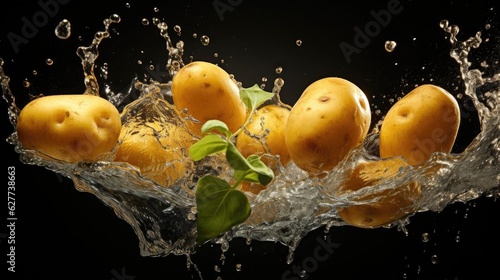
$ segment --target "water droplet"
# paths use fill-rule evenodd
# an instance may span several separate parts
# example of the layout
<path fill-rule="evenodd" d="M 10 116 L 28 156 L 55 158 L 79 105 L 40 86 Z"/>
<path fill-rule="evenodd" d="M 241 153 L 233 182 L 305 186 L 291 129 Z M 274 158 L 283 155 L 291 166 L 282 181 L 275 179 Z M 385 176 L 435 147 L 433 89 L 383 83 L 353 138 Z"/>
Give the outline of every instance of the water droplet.
<path fill-rule="evenodd" d="M 449 25 L 449 21 L 447 20 L 441 20 L 439 24 L 440 28 L 445 29 L 447 29 Z"/>
<path fill-rule="evenodd" d="M 395 41 L 386 41 L 385 44 L 385 49 L 387 52 L 391 52 L 394 51 L 395 48 L 397 44 Z"/>
<path fill-rule="evenodd" d="M 457 235 L 455 238 L 455 242 L 459 243 L 461 238 L 460 239 L 460 235 Z"/>
<path fill-rule="evenodd" d="M 181 36 L 181 27 L 179 25 L 175 25 L 173 29 L 174 29 L 174 32 L 176 32 L 178 36 Z"/>
<path fill-rule="evenodd" d="M 221 271 L 220 267 L 217 265 L 214 266 L 214 271 L 219 272 Z"/>
<path fill-rule="evenodd" d="M 236 264 L 236 271 L 241 271 L 242 267 L 242 264 Z"/>
<path fill-rule="evenodd" d="M 277 74 L 281 74 L 283 70 L 284 69 L 280 66 L 281 67 L 277 67 L 275 70 L 275 71 Z"/>
<path fill-rule="evenodd" d="M 126 8 L 130 8 L 131 7 L 130 3 L 126 3 L 125 6 Z"/>
<path fill-rule="evenodd" d="M 421 237 L 422 242 L 428 242 L 429 240 L 429 234 L 427 233 L 423 233 Z"/>
<path fill-rule="evenodd" d="M 282 88 L 284 85 L 284 80 L 281 78 L 277 78 L 276 80 L 275 78 L 274 85 L 275 87 Z"/>
<path fill-rule="evenodd" d="M 154 12 L 157 12 L 155 13 L 159 12 L 159 8 L 158 7 L 154 7 Z"/>
<path fill-rule="evenodd" d="M 142 60 L 138 60 L 137 63 L 137 64 L 142 65 L 143 61 L 142 63 Z"/>
<path fill-rule="evenodd" d="M 485 26 L 485 30 L 486 28 L 487 30 L 491 28 L 491 25 L 490 24 L 486 24 Z"/>
<path fill-rule="evenodd" d="M 147 18 L 143 18 L 141 21 L 142 24 L 146 26 L 149 25 L 149 20 Z"/>
<path fill-rule="evenodd" d="M 262 77 L 261 81 L 263 82 L 267 82 L 267 77 Z"/>
<path fill-rule="evenodd" d="M 439 259 L 437 255 L 432 255 L 431 258 L 431 263 L 433 264 L 437 264 L 439 261 Z"/>
<path fill-rule="evenodd" d="M 53 60 L 49 58 L 46 59 L 46 64 L 50 66 L 51 65 L 53 65 Z"/>
<path fill-rule="evenodd" d="M 297 39 L 295 43 L 296 43 L 297 46 L 301 46 L 302 44 L 302 40 L 298 39 Z"/>
<path fill-rule="evenodd" d="M 149 69 L 152 70 L 156 69 L 155 68 L 155 66 L 151 64 L 150 66 L 149 64 Z"/>
<path fill-rule="evenodd" d="M 55 30 L 55 34 L 58 38 L 63 39 L 67 39 L 70 37 L 71 33 L 71 24 L 67 19 L 63 19 L 56 27 Z"/>
<path fill-rule="evenodd" d="M 223 240 L 221 243 L 221 249 L 223 252 L 227 252 L 229 248 L 229 242 L 227 240 Z"/>
<path fill-rule="evenodd" d="M 202 35 L 200 39 L 201 43 L 205 46 L 207 46 L 210 42 L 210 38 L 208 36 L 204 35 Z"/>
<path fill-rule="evenodd" d="M 192 34 L 193 38 L 197 38 L 198 37 L 197 33 L 193 33 L 193 36 Z"/>
<path fill-rule="evenodd" d="M 218 53 L 214 53 L 214 57 L 218 57 Z"/>
<path fill-rule="evenodd" d="M 38 73 L 35 69 L 34 71 L 33 69 L 32 74 L 36 76 Z"/>
<path fill-rule="evenodd" d="M 26 88 L 30 87 L 31 84 L 30 83 L 26 78 L 23 82 L 23 86 Z"/>

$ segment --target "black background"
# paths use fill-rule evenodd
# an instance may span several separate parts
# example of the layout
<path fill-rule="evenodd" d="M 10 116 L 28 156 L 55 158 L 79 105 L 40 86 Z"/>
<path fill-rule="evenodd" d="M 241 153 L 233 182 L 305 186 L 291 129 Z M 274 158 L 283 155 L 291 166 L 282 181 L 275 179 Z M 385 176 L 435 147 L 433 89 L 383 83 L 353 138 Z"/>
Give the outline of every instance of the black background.
<path fill-rule="evenodd" d="M 292 104 L 309 83 L 327 76 L 340 76 L 350 80 L 364 90 L 372 103 L 373 123 L 377 122 L 391 105 L 389 99 L 401 96 L 417 84 L 434 83 L 457 95 L 464 92 L 457 65 L 449 56 L 450 44 L 438 23 L 444 18 L 460 27 L 460 39 L 464 40 L 481 30 L 490 39 L 470 58 L 474 65 L 486 61 L 498 69 L 498 44 L 499 24 L 498 8 L 491 2 L 482 1 L 466 4 L 450 1 L 400 1 L 401 12 L 392 16 L 386 25 L 375 31 L 369 42 L 347 60 L 339 47 L 342 42 L 355 46 L 355 27 L 363 28 L 375 20 L 370 11 L 379 12 L 395 1 L 350 1 L 339 4 L 305 0 L 293 5 L 284 1 L 270 1 L 265 4 L 254 1 L 207 1 L 203 4 L 192 1 L 136 1 L 120 2 L 54 1 L 20 1 L 3 4 L 1 10 L 0 56 L 5 60 L 4 70 L 11 78 L 11 86 L 21 108 L 31 95 L 83 92 L 84 87 L 82 69 L 76 50 L 77 46 L 89 45 L 95 32 L 103 29 L 102 20 L 115 13 L 122 17 L 121 23 L 112 25 L 112 36 L 101 44 L 98 65 L 109 64 L 108 83 L 114 91 L 124 90 L 135 76 L 149 75 L 165 83 L 169 78 L 164 69 L 167 56 L 165 42 L 155 27 L 142 25 L 140 19 L 157 17 L 168 22 L 173 41 L 183 40 L 186 44 L 185 59 L 204 60 L 218 63 L 247 87 L 266 79 L 266 89 L 270 90 L 274 79 L 281 76 L 286 83 L 280 95 L 284 102 Z M 411 217 L 407 235 L 395 228 L 366 230 L 350 227 L 334 227 L 327 233 L 321 228 L 308 234 L 300 243 L 291 266 L 286 263 L 288 248 L 278 243 L 253 241 L 250 246 L 240 239 L 233 240 L 223 263 L 219 245 L 205 244 L 191 257 L 196 266 L 186 267 L 186 257 L 172 255 L 160 258 L 144 257 L 139 254 L 138 241 L 131 227 L 92 195 L 76 191 L 71 181 L 41 167 L 21 164 L 12 146 L 2 141 L 3 171 L 9 166 L 16 167 L 16 273 L 7 272 L 6 255 L 8 251 L 7 239 L 0 235 L 0 274 L 5 279 L 215 279 L 219 276 L 223 279 L 295 279 L 294 266 L 315 265 L 303 279 L 498 279 L 500 203 L 492 198 L 482 197 L 469 202 L 451 204 L 440 213 L 424 212 Z M 453 152 L 461 152 L 478 132 L 477 116 L 467 100 L 463 100 L 462 126 Z M 43 10 L 41 3 L 58 3 L 57 9 L 42 22 L 15 51 L 9 38 L 14 34 L 23 36 L 23 26 Z M 325 261 L 309 262 L 318 244 L 316 238 L 325 236 L 340 245 Z M 54 28 L 63 18 L 72 22 L 72 36 L 65 41 L 54 36 Z M 2 117 L 1 136 L 5 140 L 14 130 L 8 121 L 5 102 L 1 102 Z M 385 40 L 395 40 L 398 45 L 391 54 L 383 49 Z M 203 46 L 199 39 L 202 34 L 210 37 L 210 45 Z M 217 12 L 214 3 L 227 4 L 230 9 Z M 2 214 L 7 212 L 6 191 L 1 194 L 4 199 Z M 177 23 L 183 30 L 178 37 L 172 29 Z M 423 233 L 429 233 L 429 242 L 422 242 Z M 151 64 L 157 68 L 153 73 L 145 68 Z M 32 83 L 29 88 L 22 87 L 25 79 Z M 48 57 L 55 62 L 50 66 L 45 63 Z M 277 67 L 283 67 L 281 75 L 274 72 Z M 295 44 L 297 39 L 303 40 L 300 47 Z M 437 256 L 437 264 L 431 261 L 433 255 Z M 236 271 L 236 264 L 241 264 L 241 271 Z M 0 234 L 8 230 L 1 226 Z M 489 22 L 491 29 L 484 29 Z M 3 180 L 7 185 L 7 173 Z"/>

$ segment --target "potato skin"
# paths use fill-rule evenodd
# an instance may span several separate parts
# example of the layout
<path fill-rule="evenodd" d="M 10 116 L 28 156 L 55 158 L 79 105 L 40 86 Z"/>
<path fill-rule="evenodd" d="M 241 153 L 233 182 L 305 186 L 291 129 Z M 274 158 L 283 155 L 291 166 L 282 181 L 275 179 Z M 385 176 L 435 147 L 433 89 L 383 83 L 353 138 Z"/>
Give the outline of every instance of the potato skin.
<path fill-rule="evenodd" d="M 270 154 L 278 156 L 282 165 L 285 166 L 290 163 L 291 159 L 285 145 L 284 130 L 290 111 L 289 109 L 281 106 L 272 104 L 273 105 L 267 105 L 254 112 L 249 123 L 245 127 L 246 132 L 242 131 L 238 134 L 235 145 L 240 152 L 245 158 L 253 154 L 258 155 Z M 252 137 L 249 135 L 254 135 L 259 138 Z"/>
<path fill-rule="evenodd" d="M 380 129 L 380 156 L 384 158 L 396 156 L 402 156 L 406 158 L 410 165 L 417 165 L 427 161 L 434 152 L 439 152 L 448 153 L 452 150 L 458 131 L 460 124 L 460 111 L 459 106 L 456 100 L 452 95 L 442 88 L 431 84 L 424 84 L 414 89 L 394 104 L 385 116 Z"/>
<path fill-rule="evenodd" d="M 393 189 L 387 189 L 383 191 L 369 195 L 362 199 L 367 200 L 378 198 L 376 202 L 348 206 L 339 209 L 338 215 L 342 220 L 351 225 L 362 228 L 377 228 L 398 220 L 411 213 L 416 209 L 421 189 L 419 185 L 415 182 L 408 182 L 403 185 Z M 341 194 L 346 192 L 355 191 L 365 188 L 370 188 L 396 176 L 400 168 L 404 168 L 409 165 L 402 157 L 394 157 L 386 160 L 370 161 L 364 161 L 357 164 L 349 175 L 340 190 Z"/>
<path fill-rule="evenodd" d="M 247 113 L 247 108 L 241 100 L 239 94 L 239 87 L 226 71 L 217 65 L 203 61 L 194 61 L 184 66 L 173 76 L 171 88 L 174 104 L 181 111 L 185 109 L 194 118 L 202 123 L 212 119 L 216 119 L 225 122 L 230 130 L 234 132 L 241 127 L 246 119 Z"/>
<path fill-rule="evenodd" d="M 121 122 L 120 115 L 116 107 L 107 100 L 98 96 L 83 94 L 70 94 L 68 95 L 51 95 L 38 98 L 31 101 L 22 109 L 18 117 L 16 129 L 18 138 L 23 147 L 27 149 L 33 149 L 53 158 L 69 162 L 88 161 L 98 160 L 103 154 L 111 152 L 117 143 L 121 128 Z"/>
<path fill-rule="evenodd" d="M 300 168 L 311 174 L 331 170 L 354 148 L 363 142 L 368 132 L 371 122 L 371 111 L 367 97 L 360 88 L 348 80 L 337 77 L 327 77 L 314 82 L 306 88 L 291 110 L 285 129 L 285 142 L 293 162 Z"/>
<path fill-rule="evenodd" d="M 131 121 L 123 125 L 119 138 L 121 142 L 117 148 L 114 161 L 121 162 L 126 162 L 139 168 L 143 176 L 152 180 L 162 186 L 167 187 L 171 186 L 178 180 L 184 177 L 189 166 L 185 161 L 187 157 L 184 153 L 196 140 L 183 128 L 170 123 L 162 123 L 158 121 L 144 122 Z"/>

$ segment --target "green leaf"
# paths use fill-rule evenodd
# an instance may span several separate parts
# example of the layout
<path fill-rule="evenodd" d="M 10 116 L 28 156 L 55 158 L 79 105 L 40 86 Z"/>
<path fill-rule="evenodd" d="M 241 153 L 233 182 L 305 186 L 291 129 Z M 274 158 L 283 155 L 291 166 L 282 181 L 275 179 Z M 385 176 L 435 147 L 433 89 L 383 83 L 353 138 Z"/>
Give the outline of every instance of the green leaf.
<path fill-rule="evenodd" d="M 247 181 L 254 182 L 258 182 L 262 184 L 262 185 L 266 185 L 271 182 L 274 177 L 274 174 L 271 169 L 264 164 L 257 155 L 252 155 L 245 159 L 237 149 L 231 142 L 228 142 L 226 153 L 226 160 L 234 170 L 234 176 L 237 180 L 242 178 Z"/>
<path fill-rule="evenodd" d="M 252 111 L 257 108 L 261 105 L 266 101 L 270 99 L 274 96 L 274 93 L 267 92 L 263 90 L 256 84 L 253 86 L 248 88 L 244 88 L 240 90 L 240 97 L 246 106 Z"/>
<path fill-rule="evenodd" d="M 210 134 L 205 136 L 194 144 L 190 146 L 189 151 L 190 157 L 195 161 L 201 160 L 207 156 L 215 154 L 220 152 L 224 152 L 227 148 L 228 142 L 223 139 L 219 136 L 214 134 Z"/>
<path fill-rule="evenodd" d="M 202 134 L 203 133 L 206 133 L 210 131 L 211 130 L 216 130 L 226 135 L 226 138 L 229 138 L 231 135 L 231 133 L 227 125 L 223 122 L 219 120 L 208 120 L 208 121 L 204 123 L 201 129 Z"/>
<path fill-rule="evenodd" d="M 197 185 L 196 197 L 197 213 L 197 241 L 199 245 L 206 241 L 216 237 L 220 234 L 245 221 L 251 213 L 251 209 L 250 204 L 246 196 L 241 192 L 231 187 L 226 181 L 210 175 L 206 175 L 199 179 Z"/>
<path fill-rule="evenodd" d="M 232 142 L 227 142 L 226 157 L 226 159 L 229 164 L 233 169 L 243 171 L 250 169 L 249 163 L 246 160 Z"/>
<path fill-rule="evenodd" d="M 243 178 L 244 181 L 259 183 L 264 186 L 268 184 L 273 180 L 274 176 L 272 170 L 265 165 L 260 159 L 261 158 L 255 155 L 252 155 L 247 158 L 247 161 L 251 166 L 250 170 L 245 171 L 235 170 L 234 175 L 235 178 Z"/>

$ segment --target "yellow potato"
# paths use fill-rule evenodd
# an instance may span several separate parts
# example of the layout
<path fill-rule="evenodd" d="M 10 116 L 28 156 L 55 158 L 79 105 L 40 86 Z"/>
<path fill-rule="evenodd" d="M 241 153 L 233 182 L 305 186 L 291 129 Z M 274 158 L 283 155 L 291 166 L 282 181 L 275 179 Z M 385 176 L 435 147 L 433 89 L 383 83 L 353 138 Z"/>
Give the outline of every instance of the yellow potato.
<path fill-rule="evenodd" d="M 285 129 L 285 142 L 292 160 L 297 166 L 311 174 L 331 170 L 354 148 L 360 145 L 364 140 L 368 132 L 371 121 L 371 112 L 368 100 L 363 91 L 350 81 L 336 77 L 327 77 L 314 82 L 306 88 L 291 110 Z"/>
<path fill-rule="evenodd" d="M 450 153 L 452 149 L 458 132 L 460 121 L 460 113 L 459 106 L 455 98 L 445 90 L 435 85 L 426 84 L 417 87 L 394 104 L 388 112 L 384 119 L 380 129 L 380 156 L 384 158 L 396 156 L 402 156 L 406 158 L 410 165 L 417 165 L 427 161 L 432 154 L 436 152 Z"/>
<path fill-rule="evenodd" d="M 171 186 L 178 180 L 184 177 L 186 172 L 190 167 L 187 154 L 185 154 L 189 146 L 193 144 L 195 140 L 185 129 L 176 126 L 170 123 L 162 123 L 157 121 L 145 122 L 132 121 L 124 124 L 120 136 L 121 144 L 118 146 L 114 160 L 120 162 L 126 162 L 139 168 L 143 176 L 152 180 L 162 186 L 167 187 Z"/>
<path fill-rule="evenodd" d="M 41 97 L 33 100 L 26 105 L 19 114 L 17 125 L 17 135 L 20 142 L 26 149 L 34 149 L 48 156 L 56 159 L 70 162 L 87 161 L 93 161 L 99 159 L 103 154 L 111 152 L 117 142 L 121 128 L 121 121 L 119 112 L 108 100 L 94 95 L 77 94 L 69 95 L 53 95 Z"/>
<path fill-rule="evenodd" d="M 278 105 L 268 105 L 259 109 L 252 115 L 249 123 L 245 126 L 245 130 L 239 133 L 236 140 L 236 147 L 245 158 L 253 154 L 261 156 L 267 154 L 278 156 L 282 165 L 285 166 L 291 161 L 291 159 L 285 145 L 284 134 L 284 130 L 290 111 L 289 109 Z M 265 157 L 261 159 L 267 164 Z"/>
<path fill-rule="evenodd" d="M 390 223 L 398 220 L 411 213 L 416 209 L 420 192 L 420 186 L 414 182 L 408 182 L 401 186 L 393 189 L 388 189 L 371 194 L 363 197 L 360 204 L 340 208 L 338 213 L 341 219 L 347 223 L 354 226 L 364 228 L 374 228 L 386 225 Z M 342 185 L 340 194 L 353 191 L 357 191 L 363 188 L 372 188 L 397 175 L 400 169 L 408 166 L 407 162 L 400 157 L 394 157 L 386 160 L 374 161 L 368 161 L 359 163 L 348 176 L 346 182 Z M 376 198 L 376 202 L 362 202 Z"/>
<path fill-rule="evenodd" d="M 263 107 L 254 112 L 249 123 L 245 126 L 245 130 L 239 133 L 236 140 L 236 147 L 245 158 L 253 154 L 263 156 L 261 160 L 276 173 L 278 162 L 283 166 L 288 165 L 291 161 L 289 154 L 284 141 L 284 128 L 290 112 L 288 108 L 272 104 Z M 244 191 L 248 191 L 257 194 L 267 187 L 257 183 L 242 182 L 240 189 Z M 274 161 L 264 155 L 278 156 L 279 160 Z"/>
<path fill-rule="evenodd" d="M 196 61 L 190 63 L 183 67 L 173 76 L 171 88 L 174 104 L 178 109 L 182 111 L 186 109 L 188 114 L 200 122 L 203 123 L 209 120 L 216 119 L 226 123 L 230 131 L 234 132 L 241 127 L 246 119 L 247 111 L 246 107 L 240 98 L 238 85 L 223 68 L 211 63 L 202 61 Z"/>

